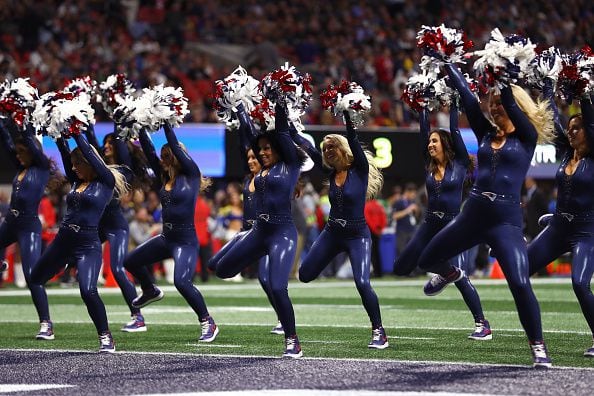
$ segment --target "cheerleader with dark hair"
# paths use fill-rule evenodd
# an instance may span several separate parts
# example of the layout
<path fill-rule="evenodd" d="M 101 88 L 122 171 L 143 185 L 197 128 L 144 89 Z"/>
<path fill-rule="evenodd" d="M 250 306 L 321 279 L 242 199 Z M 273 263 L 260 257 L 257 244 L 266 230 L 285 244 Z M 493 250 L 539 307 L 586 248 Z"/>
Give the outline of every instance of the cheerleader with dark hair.
<path fill-rule="evenodd" d="M 32 282 L 38 285 L 43 285 L 63 268 L 66 263 L 74 263 L 77 268 L 77 276 L 81 295 L 99 335 L 100 352 L 115 352 L 115 344 L 109 328 L 105 307 L 97 291 L 97 283 L 102 262 L 101 245 L 98 233 L 98 226 L 105 208 L 114 195 L 121 196 L 128 192 L 128 187 L 124 176 L 113 166 L 107 166 L 99 154 L 82 135 L 74 135 L 78 147 L 71 152 L 65 139 L 61 137 L 57 140 L 66 174 L 73 187 L 66 197 L 67 207 L 63 221 L 54 240 L 42 255 L 31 276 Z"/>
<path fill-rule="evenodd" d="M 423 223 L 419 227 L 415 234 L 402 253 L 394 263 L 394 274 L 399 275 L 408 275 L 416 268 L 418 259 L 425 247 L 433 237 L 451 221 L 459 212 L 462 202 L 463 190 L 468 173 L 472 171 L 473 163 L 469 156 L 458 127 L 458 108 L 452 103 L 450 107 L 450 132 L 439 128 L 430 132 L 429 113 L 428 109 L 423 109 L 420 115 L 420 135 L 426 167 L 426 183 L 428 206 Z M 493 338 L 489 323 L 484 316 L 479 296 L 467 276 L 463 277 L 455 283 L 472 314 L 475 322 L 475 331 L 467 337 L 474 340 L 489 340 Z M 449 260 L 454 267 L 463 269 L 468 256 L 465 252 Z"/>
<path fill-rule="evenodd" d="M 174 259 L 174 285 L 197 315 L 201 328 L 200 342 L 213 342 L 220 330 L 210 315 L 202 295 L 192 282 L 195 270 L 199 246 L 195 229 L 193 212 L 195 209 L 198 192 L 208 187 L 210 180 L 203 177 L 199 168 L 177 137 L 169 123 L 164 123 L 164 129 L 167 142 L 161 149 L 161 159 L 157 155 L 154 146 L 146 130 L 142 129 L 139 136 L 142 148 L 153 171 L 157 177 L 160 189 L 159 193 L 162 206 L 163 231 L 142 244 L 132 251 L 125 260 L 124 267 L 140 281 L 142 294 L 131 303 L 133 307 L 140 308 L 163 298 L 163 292 L 153 284 L 147 265 L 169 258 Z"/>
<path fill-rule="evenodd" d="M 286 111 L 278 102 L 275 108 L 275 131 L 271 133 L 256 134 L 255 128 L 247 128 L 248 137 L 253 150 L 262 166 L 260 173 L 254 179 L 257 203 L 257 218 L 251 230 L 239 240 L 221 257 L 211 259 L 209 266 L 216 269 L 216 276 L 223 278 L 230 278 L 241 272 L 247 266 L 263 257 L 268 256 L 269 263 L 267 267 L 272 299 L 285 333 L 285 350 L 282 357 L 298 358 L 302 356 L 301 348 L 296 332 L 294 311 L 288 292 L 288 281 L 296 250 L 297 232 L 291 214 L 291 201 L 299 176 L 303 158 L 291 139 Z M 250 125 L 249 117 L 241 103 L 237 108 L 237 116 L 244 125 Z"/>
<path fill-rule="evenodd" d="M 40 144 L 34 136 L 34 130 L 30 124 L 19 134 L 23 137 L 13 141 L 9 131 L 9 127 L 16 127 L 10 118 L 0 123 L 0 141 L 8 153 L 8 157 L 13 163 L 18 171 L 13 180 L 11 197 L 9 210 L 6 217 L 0 226 L 0 250 L 17 241 L 19 245 L 24 275 L 40 320 L 40 329 L 36 338 L 42 340 L 53 340 L 55 336 L 50 318 L 47 295 L 43 285 L 31 283 L 31 274 L 41 254 L 42 243 L 41 234 L 41 224 L 38 214 L 39 203 L 50 178 L 50 171 L 53 167 L 55 175 L 55 166 L 49 158 L 44 155 Z M 8 267 L 3 260 L 0 265 Z"/>

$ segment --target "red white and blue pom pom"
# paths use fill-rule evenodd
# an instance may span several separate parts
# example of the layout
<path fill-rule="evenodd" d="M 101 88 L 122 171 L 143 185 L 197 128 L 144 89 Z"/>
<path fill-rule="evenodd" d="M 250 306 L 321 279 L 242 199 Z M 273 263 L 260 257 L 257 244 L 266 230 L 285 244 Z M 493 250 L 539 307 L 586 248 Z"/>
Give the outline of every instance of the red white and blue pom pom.
<path fill-rule="evenodd" d="M 554 47 L 550 47 L 540 53 L 530 62 L 528 70 L 526 72 L 526 81 L 527 85 L 540 89 L 542 89 L 546 78 L 552 80 L 554 85 L 556 83 L 560 72 L 562 68 L 562 58 L 558 49 Z"/>
<path fill-rule="evenodd" d="M 239 103 L 243 103 L 245 109 L 249 114 L 262 99 L 262 94 L 259 87 L 260 82 L 248 74 L 244 67 L 238 66 L 231 74 L 222 80 L 217 80 L 215 84 L 216 86 L 214 97 L 214 108 L 220 121 L 225 123 L 230 122 L 234 119 L 233 113 L 236 107 Z"/>
<path fill-rule="evenodd" d="M 36 107 L 32 115 L 32 121 L 35 128 L 42 131 L 42 133 L 56 139 L 62 136 L 67 137 L 80 134 L 82 130 L 95 123 L 94 112 L 90 102 L 90 97 L 85 93 L 79 93 L 78 95 L 68 92 L 59 91 L 46 93 L 36 102 Z"/>
<path fill-rule="evenodd" d="M 255 123 L 259 126 L 262 132 L 270 131 L 274 131 L 275 127 L 275 115 L 274 106 L 268 99 L 264 98 L 250 113 L 250 115 Z"/>
<path fill-rule="evenodd" d="M 410 77 L 402 94 L 401 99 L 412 109 L 417 112 L 420 112 L 426 108 L 430 111 L 439 108 L 440 104 L 439 100 L 436 99 L 435 92 L 433 86 L 436 81 L 433 76 L 426 73 L 421 73 Z"/>
<path fill-rule="evenodd" d="M 152 112 L 155 119 L 161 126 L 167 123 L 173 127 L 177 127 L 182 124 L 185 117 L 189 114 L 188 105 L 188 100 L 183 94 L 183 89 L 180 87 L 163 87 L 163 85 L 159 85 L 152 88 L 155 93 Z"/>
<path fill-rule="evenodd" d="M 483 50 L 475 51 L 473 54 L 479 57 L 474 63 L 473 67 L 477 74 L 481 83 L 491 88 L 498 88 L 517 82 L 525 77 L 530 64 L 536 55 L 535 50 L 535 46 L 529 39 L 516 35 L 503 36 L 497 27 L 491 33 L 491 39 L 486 44 Z"/>
<path fill-rule="evenodd" d="M 273 103 L 279 102 L 284 104 L 287 110 L 287 114 L 304 114 L 312 96 L 311 76 L 308 74 L 302 74 L 293 67 L 286 63 L 281 68 L 272 72 L 265 76 L 261 82 L 261 89 L 263 96 Z"/>
<path fill-rule="evenodd" d="M 75 79 L 68 82 L 63 90 L 64 92 L 68 92 L 72 93 L 76 95 L 83 93 L 87 94 L 92 99 L 96 94 L 97 86 L 97 82 L 88 76 L 83 77 Z"/>
<path fill-rule="evenodd" d="M 125 140 L 134 140 L 138 138 L 139 131 L 145 127 L 149 130 L 152 130 L 153 126 L 149 124 L 151 102 L 149 96 L 141 96 L 137 98 L 130 95 L 121 100 L 120 105 L 113 110 L 112 118 L 118 126 L 118 133 L 121 138 Z"/>
<path fill-rule="evenodd" d="M 320 94 L 320 100 L 323 108 L 331 111 L 335 116 L 342 115 L 343 111 L 349 112 L 350 120 L 356 126 L 361 126 L 364 122 L 364 117 L 371 109 L 370 96 L 366 95 L 363 89 L 358 83 L 345 81 L 344 80 L 337 86 L 331 85 Z"/>
<path fill-rule="evenodd" d="M 575 53 L 562 55 L 562 67 L 559 74 L 557 86 L 560 93 L 564 100 L 570 105 L 574 98 L 579 97 L 594 90 L 594 57 L 592 50 L 589 46 L 585 46 Z"/>
<path fill-rule="evenodd" d="M 423 25 L 421 29 L 417 34 L 417 46 L 423 50 L 424 54 L 436 60 L 439 64 L 444 63 L 466 63 L 464 57 L 466 53 L 474 46 L 473 42 L 467 38 L 466 33 L 460 30 L 448 28 L 443 24 L 437 27 L 431 27 Z"/>
<path fill-rule="evenodd" d="M 100 82 L 97 95 L 97 100 L 102 103 L 104 109 L 108 114 L 111 117 L 115 108 L 128 96 L 134 93 L 135 90 L 131 81 L 127 79 L 124 73 L 110 75 L 104 82 Z"/>
<path fill-rule="evenodd" d="M 27 121 L 28 116 L 35 107 L 35 102 L 38 98 L 38 90 L 30 84 L 28 78 L 18 78 L 12 81 L 7 81 L 3 83 L 0 89 L 0 115 L 12 118 L 15 124 L 22 128 Z"/>

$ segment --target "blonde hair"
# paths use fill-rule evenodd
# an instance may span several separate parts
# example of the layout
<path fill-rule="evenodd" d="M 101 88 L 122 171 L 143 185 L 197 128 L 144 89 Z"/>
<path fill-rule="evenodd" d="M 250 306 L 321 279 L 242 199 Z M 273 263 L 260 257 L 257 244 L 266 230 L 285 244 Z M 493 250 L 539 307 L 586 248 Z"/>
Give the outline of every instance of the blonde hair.
<path fill-rule="evenodd" d="M 112 174 L 115 180 L 114 190 L 116 195 L 116 198 L 119 199 L 124 196 L 130 191 L 130 187 L 125 177 L 118 169 L 119 165 L 108 165 L 104 160 L 97 150 L 93 145 L 89 145 L 95 156 L 103 165 L 107 167 Z M 86 159 L 81 150 L 77 147 L 72 151 L 72 155 L 79 156 L 85 163 L 89 164 L 88 160 Z"/>
<path fill-rule="evenodd" d="M 162 147 L 167 149 L 171 152 L 171 156 L 173 159 L 173 166 L 169 168 L 169 173 L 168 171 L 167 176 L 171 181 L 178 174 L 181 169 L 180 163 L 176 156 L 173 153 L 169 144 L 167 143 Z M 211 179 L 202 175 L 200 171 L 201 177 L 200 184 L 200 188 L 199 192 L 203 192 L 207 190 L 213 183 Z M 178 142 L 179 146 L 184 152 L 188 153 L 188 152 L 185 146 L 182 142 Z M 165 180 L 162 181 L 165 183 Z"/>
<path fill-rule="evenodd" d="M 383 175 L 379 168 L 376 165 L 372 154 L 368 149 L 363 149 L 369 165 L 368 181 L 366 195 L 366 200 L 370 200 L 376 197 L 381 190 L 383 185 Z M 331 140 L 336 143 L 337 147 L 345 153 L 344 157 L 345 161 L 342 165 L 345 167 L 350 167 L 355 159 L 349 146 L 348 141 L 343 135 L 337 134 L 327 134 L 322 141 L 322 150 L 324 146 L 324 142 L 326 139 Z M 332 168 L 326 161 L 325 157 L 321 156 L 325 167 Z"/>
<path fill-rule="evenodd" d="M 538 134 L 537 144 L 544 144 L 554 141 L 554 120 L 553 111 L 551 110 L 549 100 L 538 98 L 535 102 L 523 88 L 517 85 L 512 84 L 511 87 L 514 98 L 519 107 L 526 115 L 535 128 Z"/>

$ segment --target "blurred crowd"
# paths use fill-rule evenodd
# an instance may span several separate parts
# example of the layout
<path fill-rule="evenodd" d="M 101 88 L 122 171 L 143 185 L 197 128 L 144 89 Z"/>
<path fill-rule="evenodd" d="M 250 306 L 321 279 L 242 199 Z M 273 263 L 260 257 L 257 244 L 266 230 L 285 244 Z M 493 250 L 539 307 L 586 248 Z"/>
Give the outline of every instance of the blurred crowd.
<path fill-rule="evenodd" d="M 0 80 L 29 76 L 41 93 L 62 88 L 67 81 L 87 74 L 99 82 L 114 73 L 126 73 L 138 88 L 162 83 L 182 87 L 190 101 L 191 122 L 217 122 L 210 103 L 214 80 L 225 78 L 241 61 L 251 75 L 260 78 L 286 61 L 311 74 L 316 89 L 344 79 L 358 82 L 374 100 L 369 126 L 409 126 L 415 117 L 400 99 L 403 86 L 418 65 L 419 53 L 415 48 L 416 33 L 422 25 L 438 25 L 445 22 L 449 27 L 463 28 L 478 48 L 482 48 L 492 29 L 498 27 L 503 31 L 523 34 L 544 47 L 555 45 L 563 51 L 572 51 L 592 41 L 594 26 L 594 6 L 586 0 L 546 1 L 506 0 L 477 2 L 461 0 L 374 0 L 365 2 L 344 0 L 322 2 L 315 0 L 284 1 L 126 0 L 1 0 L 0 5 Z M 332 124 L 336 122 L 330 114 L 322 111 L 317 101 L 313 101 L 304 120 L 305 124 Z M 241 48 L 237 56 L 229 46 Z"/>

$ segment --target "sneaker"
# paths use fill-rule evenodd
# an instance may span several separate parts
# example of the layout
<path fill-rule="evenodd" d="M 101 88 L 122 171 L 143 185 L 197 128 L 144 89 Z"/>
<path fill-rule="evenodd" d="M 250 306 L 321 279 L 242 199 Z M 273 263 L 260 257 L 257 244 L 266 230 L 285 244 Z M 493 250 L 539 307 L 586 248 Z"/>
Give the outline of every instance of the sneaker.
<path fill-rule="evenodd" d="M 53 323 L 50 321 L 44 321 L 40 322 L 40 329 L 37 335 L 36 334 L 36 339 L 41 340 L 52 340 L 55 338 L 53 330 Z"/>
<path fill-rule="evenodd" d="M 456 267 L 446 278 L 438 274 L 433 275 L 431 279 L 426 284 L 424 287 L 424 291 L 425 295 L 429 296 L 433 296 L 438 294 L 442 292 L 445 287 L 452 283 L 456 282 L 462 279 L 465 275 L 464 271 Z"/>
<path fill-rule="evenodd" d="M 534 343 L 530 343 L 530 345 L 533 357 L 533 367 L 538 368 L 547 368 L 552 367 L 552 362 L 549 356 L 545 344 L 542 342 L 538 342 Z"/>
<path fill-rule="evenodd" d="M 286 347 L 284 352 L 282 356 L 284 358 L 299 358 L 303 355 L 298 338 L 296 335 L 294 336 L 290 336 L 285 338 L 285 343 Z"/>
<path fill-rule="evenodd" d="M 0 262 L 0 273 L 3 272 L 8 269 L 8 265 L 7 261 L 3 260 L 1 261 Z"/>
<path fill-rule="evenodd" d="M 143 316 L 140 314 L 135 314 L 131 316 L 132 320 L 125 325 L 121 330 L 121 331 L 126 332 L 146 332 L 147 328 L 145 324 Z"/>
<path fill-rule="evenodd" d="M 112 336 L 110 332 L 108 331 L 99 335 L 99 343 L 100 341 L 99 352 L 102 353 L 114 353 L 115 351 L 115 344 Z"/>
<path fill-rule="evenodd" d="M 389 345 L 387 337 L 384 329 L 381 325 L 380 327 L 372 330 L 372 338 L 368 345 L 368 348 L 377 349 L 386 349 Z"/>
<path fill-rule="evenodd" d="M 151 292 L 142 291 L 144 292 L 141 295 L 133 300 L 131 305 L 135 308 L 141 308 L 146 306 L 153 302 L 159 301 L 164 297 L 164 293 L 158 288 L 155 286 Z"/>
<path fill-rule="evenodd" d="M 284 329 L 280 321 L 279 320 L 277 324 L 275 327 L 274 326 L 270 332 L 271 334 L 284 335 Z"/>
<path fill-rule="evenodd" d="M 469 339 L 476 340 L 492 340 L 492 332 L 490 328 L 489 322 L 484 319 L 475 323 L 475 329 L 473 333 L 468 336 Z"/>
<path fill-rule="evenodd" d="M 588 349 L 584 352 L 584 356 L 587 357 L 594 357 L 594 346 L 592 346 L 592 347 Z"/>
<path fill-rule="evenodd" d="M 199 341 L 208 343 L 214 341 L 219 332 L 219 328 L 215 323 L 213 318 L 210 316 L 205 320 L 200 322 L 201 328 L 201 335 Z"/>

